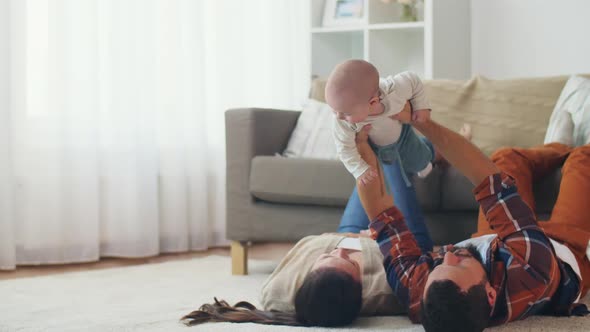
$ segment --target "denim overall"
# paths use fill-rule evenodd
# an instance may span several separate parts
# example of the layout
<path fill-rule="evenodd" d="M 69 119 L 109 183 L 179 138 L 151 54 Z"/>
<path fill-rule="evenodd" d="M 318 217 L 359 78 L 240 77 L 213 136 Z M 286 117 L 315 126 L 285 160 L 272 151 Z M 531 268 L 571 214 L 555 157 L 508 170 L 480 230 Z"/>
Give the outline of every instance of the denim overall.
<path fill-rule="evenodd" d="M 379 146 L 373 143 L 369 139 L 369 143 L 376 154 L 380 163 L 389 165 L 397 162 L 401 170 L 402 177 L 406 186 L 412 186 L 407 174 L 414 174 L 422 170 L 427 167 L 428 163 L 433 161 L 434 157 L 434 149 L 431 143 L 427 140 L 418 136 L 409 124 L 403 124 L 401 133 L 397 142 L 384 146 Z M 390 192 L 389 187 L 387 192 Z"/>

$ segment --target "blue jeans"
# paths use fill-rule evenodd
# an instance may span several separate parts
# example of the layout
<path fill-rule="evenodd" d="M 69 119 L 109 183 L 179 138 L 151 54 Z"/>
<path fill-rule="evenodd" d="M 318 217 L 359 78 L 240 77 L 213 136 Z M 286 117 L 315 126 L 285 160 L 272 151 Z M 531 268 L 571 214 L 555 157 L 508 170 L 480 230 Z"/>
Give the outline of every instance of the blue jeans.
<path fill-rule="evenodd" d="M 409 229 L 413 234 L 419 246 L 423 252 L 432 251 L 433 244 L 431 239 L 419 204 L 414 186 L 407 187 L 402 176 L 401 169 L 396 161 L 391 164 L 380 163 L 383 169 L 385 179 L 393 195 L 395 205 L 402 213 L 405 218 Z M 337 231 L 344 232 L 359 233 L 360 231 L 368 228 L 369 222 L 368 218 L 361 204 L 356 187 L 355 187 L 349 199 Z"/>

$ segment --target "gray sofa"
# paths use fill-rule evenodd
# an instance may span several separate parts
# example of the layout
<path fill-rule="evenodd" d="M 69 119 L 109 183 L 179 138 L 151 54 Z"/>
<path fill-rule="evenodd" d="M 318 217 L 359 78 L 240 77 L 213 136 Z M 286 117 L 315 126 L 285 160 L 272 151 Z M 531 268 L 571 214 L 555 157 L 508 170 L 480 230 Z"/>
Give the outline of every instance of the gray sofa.
<path fill-rule="evenodd" d="M 232 241 L 232 274 L 247 274 L 247 244 L 254 242 L 293 242 L 305 236 L 335 231 L 354 184 L 354 179 L 339 161 L 287 158 L 281 155 L 297 122 L 299 111 L 252 108 L 230 109 L 225 113 L 226 127 L 227 179 L 227 238 Z M 504 81 L 493 81 L 478 77 L 468 81 L 431 81 L 425 82 L 433 107 L 433 118 L 451 128 L 463 122 L 470 122 L 474 130 L 474 143 L 488 153 L 501 146 L 530 146 L 542 143 L 545 130 L 551 111 L 565 82 L 566 77 Z M 437 168 L 425 179 L 413 179 L 434 244 L 445 244 L 463 240 L 476 231 L 478 206 L 472 195 L 473 186 L 454 168 Z M 557 172 L 535 184 L 537 214 L 541 220 L 547 219 L 555 202 L 561 173 Z M 494 122 L 493 115 L 498 114 L 504 119 L 516 111 L 520 112 L 519 117 L 498 125 L 490 131 L 490 121 Z M 473 110 L 482 113 L 474 117 Z M 322 96 L 320 92 L 315 98 L 321 100 Z M 502 128 L 513 125 L 518 128 Z M 518 130 L 518 136 L 510 135 Z"/>

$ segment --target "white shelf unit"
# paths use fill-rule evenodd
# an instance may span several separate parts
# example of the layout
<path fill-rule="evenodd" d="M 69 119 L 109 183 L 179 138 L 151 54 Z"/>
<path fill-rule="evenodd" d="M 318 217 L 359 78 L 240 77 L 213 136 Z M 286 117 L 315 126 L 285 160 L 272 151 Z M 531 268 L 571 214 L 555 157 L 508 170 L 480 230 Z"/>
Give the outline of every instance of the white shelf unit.
<path fill-rule="evenodd" d="M 383 76 L 391 75 L 407 70 L 414 71 L 424 79 L 465 79 L 471 77 L 470 14 L 470 0 L 425 0 L 418 3 L 418 22 L 404 22 L 400 21 L 402 6 L 394 1 L 387 4 L 379 0 L 364 0 L 364 7 L 362 23 L 346 26 L 322 26 L 322 22 L 325 0 L 309 0 L 311 4 L 311 76 L 327 77 L 336 64 L 347 59 L 355 58 L 367 60 L 375 65 Z"/>

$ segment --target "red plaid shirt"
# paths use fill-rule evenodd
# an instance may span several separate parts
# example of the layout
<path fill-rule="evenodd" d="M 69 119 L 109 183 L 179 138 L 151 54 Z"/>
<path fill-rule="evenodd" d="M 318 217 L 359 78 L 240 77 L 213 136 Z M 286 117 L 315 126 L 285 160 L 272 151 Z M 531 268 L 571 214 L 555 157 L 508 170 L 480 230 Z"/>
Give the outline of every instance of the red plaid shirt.
<path fill-rule="evenodd" d="M 475 197 L 480 204 L 492 229 L 496 231 L 498 236 L 490 245 L 486 269 L 490 278 L 490 284 L 497 290 L 497 300 L 493 310 L 491 325 L 495 325 L 524 318 L 535 313 L 547 312 L 552 297 L 560 286 L 562 266 L 556 257 L 549 239 L 538 225 L 531 211 L 518 194 L 512 178 L 502 173 L 488 177 L 474 191 Z M 409 230 L 400 211 L 395 207 L 391 207 L 379 215 L 370 225 L 372 236 L 377 242 L 384 257 L 384 265 L 389 283 L 399 300 L 407 305 L 410 319 L 415 323 L 419 323 L 422 296 L 427 278 L 431 270 L 442 262 L 445 252 L 452 249 L 452 245 L 445 246 L 437 253 L 422 254 L 413 235 Z"/>

